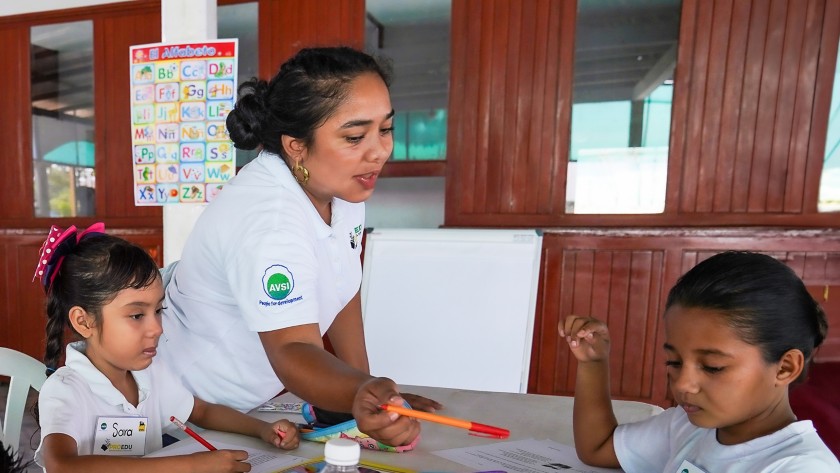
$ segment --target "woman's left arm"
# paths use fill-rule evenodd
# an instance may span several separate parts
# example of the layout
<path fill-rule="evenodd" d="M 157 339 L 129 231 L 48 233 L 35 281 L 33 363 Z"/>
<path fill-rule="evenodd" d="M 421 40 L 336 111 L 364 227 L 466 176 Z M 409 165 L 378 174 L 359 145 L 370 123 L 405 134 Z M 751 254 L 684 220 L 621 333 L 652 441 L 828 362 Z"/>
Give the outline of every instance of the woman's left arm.
<path fill-rule="evenodd" d="M 339 313 L 331 326 L 327 331 L 328 336 L 337 357 L 349 365 L 366 373 L 370 374 L 369 364 L 367 356 L 362 317 L 360 290 Z M 415 409 L 432 412 L 444 407 L 436 401 L 421 396 L 408 393 L 401 393 L 402 397 Z"/>
<path fill-rule="evenodd" d="M 337 315 L 327 332 L 328 337 L 337 357 L 349 365 L 367 374 L 370 373 L 363 328 L 360 290 L 355 295 Z"/>

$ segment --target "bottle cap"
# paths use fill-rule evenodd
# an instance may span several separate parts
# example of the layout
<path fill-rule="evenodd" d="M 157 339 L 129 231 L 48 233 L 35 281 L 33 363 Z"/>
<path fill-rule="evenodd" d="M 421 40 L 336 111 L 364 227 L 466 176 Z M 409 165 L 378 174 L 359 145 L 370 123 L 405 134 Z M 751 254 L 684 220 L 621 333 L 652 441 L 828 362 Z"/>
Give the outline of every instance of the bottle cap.
<path fill-rule="evenodd" d="M 325 447 L 325 458 L 326 462 L 332 464 L 340 466 L 348 466 L 358 464 L 360 457 L 360 446 L 357 442 L 347 439 L 335 438 L 327 441 Z"/>

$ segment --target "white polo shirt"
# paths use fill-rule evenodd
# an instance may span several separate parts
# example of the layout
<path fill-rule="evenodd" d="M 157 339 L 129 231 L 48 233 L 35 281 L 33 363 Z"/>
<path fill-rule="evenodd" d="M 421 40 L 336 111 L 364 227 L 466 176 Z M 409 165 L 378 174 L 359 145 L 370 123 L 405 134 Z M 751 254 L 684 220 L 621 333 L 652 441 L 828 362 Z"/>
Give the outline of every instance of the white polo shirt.
<path fill-rule="evenodd" d="M 41 446 L 45 437 L 54 433 L 66 434 L 76 440 L 78 455 L 93 455 L 95 434 L 98 417 L 146 417 L 145 455 L 162 448 L 162 433 L 176 431 L 177 427 L 168 420 L 171 415 L 185 422 L 191 414 L 194 404 L 194 398 L 160 360 L 155 360 L 147 369 L 131 372 L 139 388 L 139 402 L 137 406 L 132 405 L 90 361 L 84 354 L 85 342 L 75 342 L 67 345 L 65 365 L 48 377 L 39 394 L 39 418 L 42 442 L 35 454 L 35 461 L 43 467 Z"/>
<path fill-rule="evenodd" d="M 361 281 L 360 251 L 364 219 L 364 204 L 333 199 L 331 226 L 325 223 L 282 159 L 274 154 L 263 152 L 226 185 L 214 201 L 203 211 L 187 241 L 181 258 L 167 287 L 163 323 L 164 331 L 158 352 L 181 377 L 184 384 L 199 398 L 245 411 L 252 409 L 279 393 L 283 388 L 268 359 L 257 333 L 306 324 L 318 324 L 323 336 L 339 311 L 358 293 Z"/>
<path fill-rule="evenodd" d="M 840 464 L 818 435 L 810 420 L 795 422 L 776 432 L 737 445 L 722 445 L 716 439 L 716 429 L 700 428 L 691 424 L 683 408 L 670 408 L 662 413 L 640 422 L 619 425 L 614 434 L 614 448 L 622 469 L 628 473 L 640 472 L 687 473 L 765 473 L 776 472 L 795 473 L 840 473 Z"/>

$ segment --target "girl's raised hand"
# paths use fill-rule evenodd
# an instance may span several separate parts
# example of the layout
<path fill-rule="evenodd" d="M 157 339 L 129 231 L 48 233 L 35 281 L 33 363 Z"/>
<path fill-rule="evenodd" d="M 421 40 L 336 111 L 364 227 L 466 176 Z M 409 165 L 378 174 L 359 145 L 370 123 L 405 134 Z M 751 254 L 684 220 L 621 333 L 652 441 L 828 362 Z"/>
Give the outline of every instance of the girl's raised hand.
<path fill-rule="evenodd" d="M 565 338 L 572 352 L 579 362 L 603 361 L 608 359 L 610 338 L 606 324 L 594 318 L 571 315 L 558 325 L 560 336 Z"/>
<path fill-rule="evenodd" d="M 228 473 L 247 472 L 251 471 L 251 465 L 245 462 L 248 457 L 248 453 L 243 450 L 214 450 L 216 451 L 201 452 L 190 455 L 193 460 L 193 471 L 199 472 L 218 473 Z"/>
<path fill-rule="evenodd" d="M 278 448 L 289 450 L 299 447 L 299 433 L 296 425 L 285 419 L 282 419 L 272 424 L 267 424 L 269 427 L 261 432 L 261 438 L 268 443 Z"/>

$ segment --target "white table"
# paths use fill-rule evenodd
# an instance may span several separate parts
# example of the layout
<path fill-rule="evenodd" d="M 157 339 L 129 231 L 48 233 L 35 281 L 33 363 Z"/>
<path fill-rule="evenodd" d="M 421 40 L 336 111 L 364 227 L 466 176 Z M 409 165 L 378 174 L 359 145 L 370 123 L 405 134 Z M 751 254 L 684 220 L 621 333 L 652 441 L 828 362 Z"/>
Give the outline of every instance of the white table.
<path fill-rule="evenodd" d="M 446 407 L 439 414 L 509 429 L 511 433 L 509 440 L 536 439 L 550 439 L 566 445 L 573 445 L 572 417 L 573 397 L 526 394 L 484 392 L 454 389 L 413 386 L 401 386 L 401 391 L 425 396 L 436 400 Z M 438 450 L 474 446 L 503 441 L 469 435 L 467 431 L 421 420 L 422 428 L 421 440 L 412 452 L 388 453 L 362 449 L 362 459 L 372 462 L 420 471 L 453 472 L 472 472 L 470 468 L 430 453 Z M 632 401 L 612 401 L 619 423 L 625 423 L 644 419 L 663 410 L 658 406 Z M 205 431 L 202 435 L 211 441 L 217 440 L 233 444 L 265 449 L 265 444 L 257 439 L 223 432 Z M 302 441 L 299 448 L 288 453 L 302 457 L 315 458 L 323 455 L 323 443 Z M 294 422 L 303 422 L 303 418 L 298 415 L 255 411 L 250 414 L 267 421 L 286 418 Z M 279 397 L 280 401 L 294 401 L 299 399 L 293 395 L 287 393 Z"/>

